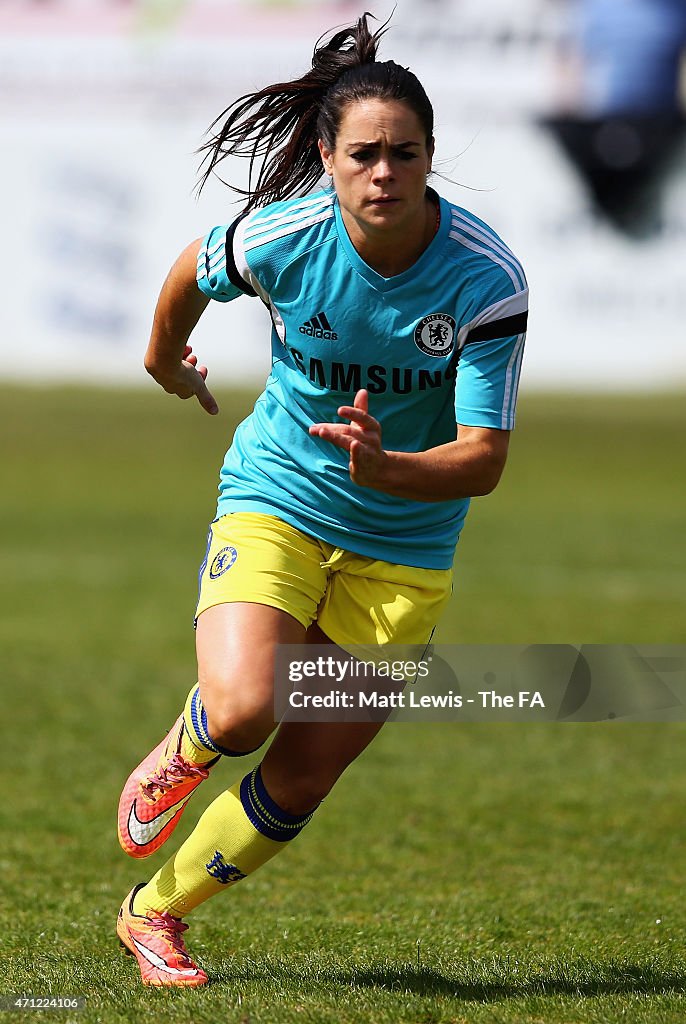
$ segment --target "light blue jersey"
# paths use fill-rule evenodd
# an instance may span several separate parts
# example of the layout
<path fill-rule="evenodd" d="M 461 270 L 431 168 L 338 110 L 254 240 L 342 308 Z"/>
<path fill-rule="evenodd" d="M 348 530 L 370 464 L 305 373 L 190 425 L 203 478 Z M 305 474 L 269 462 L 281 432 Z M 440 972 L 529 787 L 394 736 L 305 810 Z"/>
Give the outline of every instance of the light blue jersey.
<path fill-rule="evenodd" d="M 361 259 L 348 237 L 334 192 L 322 191 L 306 197 L 273 204 L 209 232 L 200 249 L 197 278 L 200 289 L 211 298 L 227 302 L 242 294 L 258 295 L 269 309 L 272 321 L 272 371 L 252 413 L 237 429 L 221 470 L 218 516 L 239 510 L 272 514 L 328 543 L 375 559 L 428 568 L 450 568 L 469 499 L 431 503 L 407 500 L 355 485 L 349 477 L 347 452 L 307 432 L 312 423 L 341 420 L 336 411 L 362 387 L 369 391 L 369 411 L 381 424 L 384 449 L 418 452 L 455 440 L 457 424 L 512 430 L 526 327 L 528 289 L 521 265 L 495 233 L 479 219 L 441 198 L 441 224 L 434 239 L 413 267 L 389 279 L 379 275 Z"/>

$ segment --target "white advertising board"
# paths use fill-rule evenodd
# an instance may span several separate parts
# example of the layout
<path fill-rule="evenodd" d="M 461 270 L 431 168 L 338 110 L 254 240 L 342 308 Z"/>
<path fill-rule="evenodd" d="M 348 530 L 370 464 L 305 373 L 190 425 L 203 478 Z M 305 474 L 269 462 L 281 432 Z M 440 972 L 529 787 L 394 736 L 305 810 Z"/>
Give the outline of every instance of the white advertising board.
<path fill-rule="evenodd" d="M 198 2 L 148 6 L 148 21 L 112 0 L 33 5 L 16 0 L 0 9 L 0 220 L 2 224 L 0 330 L 6 349 L 0 372 L 2 379 L 125 382 L 143 381 L 142 359 L 156 296 L 170 264 L 184 245 L 214 224 L 230 220 L 240 209 L 225 186 L 213 181 L 198 200 L 193 195 L 198 159 L 194 152 L 211 120 L 240 93 L 306 70 L 314 41 L 326 29 L 349 22 L 360 12 L 350 3 L 251 4 Z M 582 184 L 538 119 L 554 106 L 556 21 L 544 0 L 520 3 L 436 0 L 413 3 L 400 0 L 382 53 L 412 67 L 423 81 L 436 109 L 437 169 L 452 178 L 433 182 L 447 197 L 489 221 L 523 260 L 531 286 L 531 319 L 523 386 L 583 389 L 656 387 L 686 383 L 686 349 L 680 307 L 686 296 L 686 162 L 672 174 L 663 197 L 663 229 L 644 242 L 629 241 L 593 214 Z M 259 302 L 242 299 L 226 307 L 213 304 L 197 328 L 194 343 L 216 382 L 260 381 L 269 369 L 268 318 Z M 381 17 L 392 9 L 386 2 L 375 7 Z M 227 168 L 243 180 L 243 167 Z"/>

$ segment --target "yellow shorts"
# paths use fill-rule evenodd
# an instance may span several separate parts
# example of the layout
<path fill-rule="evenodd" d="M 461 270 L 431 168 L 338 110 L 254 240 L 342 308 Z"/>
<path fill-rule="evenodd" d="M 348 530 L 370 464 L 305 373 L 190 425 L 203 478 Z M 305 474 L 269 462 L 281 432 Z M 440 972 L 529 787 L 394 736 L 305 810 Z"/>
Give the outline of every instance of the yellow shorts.
<path fill-rule="evenodd" d="M 306 628 L 315 620 L 329 639 L 341 646 L 385 644 L 427 644 L 452 590 L 452 571 L 409 567 L 358 555 L 313 538 L 272 515 L 238 512 L 221 517 L 210 526 L 207 552 L 199 573 L 199 594 L 196 619 L 208 608 L 222 603 L 247 602 L 263 604 L 286 611 Z"/>

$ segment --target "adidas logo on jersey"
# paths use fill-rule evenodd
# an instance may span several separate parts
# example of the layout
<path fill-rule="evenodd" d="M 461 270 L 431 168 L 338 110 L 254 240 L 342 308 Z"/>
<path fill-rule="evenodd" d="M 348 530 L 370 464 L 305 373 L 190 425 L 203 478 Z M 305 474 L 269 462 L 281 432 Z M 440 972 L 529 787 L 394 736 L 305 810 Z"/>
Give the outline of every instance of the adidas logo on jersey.
<path fill-rule="evenodd" d="M 318 339 L 336 341 L 338 337 L 328 320 L 327 315 L 323 312 L 320 313 L 304 323 L 299 329 L 300 333 Z"/>

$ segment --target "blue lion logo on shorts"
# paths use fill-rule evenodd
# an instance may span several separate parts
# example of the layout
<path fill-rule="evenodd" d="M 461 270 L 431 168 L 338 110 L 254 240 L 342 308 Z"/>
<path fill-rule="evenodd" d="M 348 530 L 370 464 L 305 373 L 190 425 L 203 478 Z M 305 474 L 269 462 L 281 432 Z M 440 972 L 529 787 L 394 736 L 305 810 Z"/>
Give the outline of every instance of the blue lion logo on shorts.
<path fill-rule="evenodd" d="M 233 546 L 228 546 L 221 549 L 217 554 L 213 560 L 210 569 L 210 578 L 214 580 L 220 577 L 234 565 L 238 555 L 237 551 Z"/>

